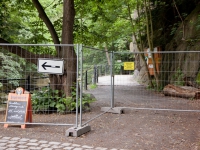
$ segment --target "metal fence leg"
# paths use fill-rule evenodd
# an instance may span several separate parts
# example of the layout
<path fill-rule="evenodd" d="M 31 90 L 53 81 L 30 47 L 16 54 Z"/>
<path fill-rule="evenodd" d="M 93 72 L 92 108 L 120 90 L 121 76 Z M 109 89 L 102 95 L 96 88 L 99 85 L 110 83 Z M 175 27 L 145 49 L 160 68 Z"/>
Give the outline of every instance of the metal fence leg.
<path fill-rule="evenodd" d="M 83 66 L 82 61 L 83 63 L 82 55 L 83 51 L 82 46 L 81 44 L 79 47 L 78 45 L 77 51 L 78 49 L 77 56 L 77 84 L 76 99 L 77 99 L 76 102 L 76 126 L 74 127 L 72 127 L 67 130 L 65 135 L 68 136 L 79 137 L 79 136 L 88 132 L 92 129 L 91 128 L 89 125 L 86 125 L 82 126 L 82 101 L 83 83 L 82 85 L 83 79 L 82 81 L 83 77 Z M 79 125 L 78 122 L 78 104 L 79 96 L 78 89 L 79 91 L 78 87 L 80 83 L 80 110 Z M 79 60 L 80 62 L 80 81 L 79 78 Z M 80 56 L 79 58 L 79 54 L 80 52 Z"/>
<path fill-rule="evenodd" d="M 30 75 L 29 75 L 26 80 L 26 84 L 25 86 L 26 88 L 24 89 L 30 92 Z"/>
<path fill-rule="evenodd" d="M 98 72 L 99 70 L 97 66 L 96 68 L 96 83 L 98 83 L 98 79 L 99 73 Z"/>
<path fill-rule="evenodd" d="M 86 69 L 85 76 L 85 90 L 87 90 L 87 83 L 88 85 L 87 80 L 87 71 Z"/>

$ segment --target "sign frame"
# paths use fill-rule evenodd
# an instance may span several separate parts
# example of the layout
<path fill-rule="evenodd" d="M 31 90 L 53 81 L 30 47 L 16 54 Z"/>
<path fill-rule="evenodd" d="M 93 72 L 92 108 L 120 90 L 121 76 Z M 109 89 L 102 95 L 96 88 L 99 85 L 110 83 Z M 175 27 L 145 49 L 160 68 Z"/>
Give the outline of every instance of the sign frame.
<path fill-rule="evenodd" d="M 21 125 L 21 128 L 24 129 L 26 128 L 26 124 L 23 124 L 27 122 L 32 122 L 32 111 L 31 98 L 31 94 L 29 93 L 25 93 L 23 88 L 20 87 L 16 89 L 15 93 L 9 93 L 8 97 L 7 106 L 6 112 L 5 119 L 6 124 L 4 124 L 4 128 L 6 128 L 12 123 L 14 125 Z M 12 117 L 19 117 L 16 113 L 21 114 L 22 114 L 21 116 L 25 117 L 23 118 L 22 122 L 16 121 L 15 120 L 11 121 L 6 121 L 9 119 L 6 117 L 14 115 L 13 114 L 13 108 L 11 109 L 9 109 L 10 106 L 15 107 L 15 111 L 15 116 Z M 22 102 L 25 102 L 26 104 L 22 106 L 25 106 L 25 110 L 24 108 L 22 109 L 21 108 L 17 110 L 17 107 L 19 107 L 19 104 L 18 106 L 16 105 Z M 23 110 L 24 109 L 25 112 L 23 112 Z M 11 110 L 11 112 L 8 111 Z M 12 120 L 11 118 L 10 120 Z M 13 115 L 10 115 L 11 114 Z"/>
<path fill-rule="evenodd" d="M 37 68 L 38 72 L 42 73 L 53 74 L 63 75 L 64 71 L 64 60 L 62 59 L 56 59 L 42 58 L 38 58 Z"/>

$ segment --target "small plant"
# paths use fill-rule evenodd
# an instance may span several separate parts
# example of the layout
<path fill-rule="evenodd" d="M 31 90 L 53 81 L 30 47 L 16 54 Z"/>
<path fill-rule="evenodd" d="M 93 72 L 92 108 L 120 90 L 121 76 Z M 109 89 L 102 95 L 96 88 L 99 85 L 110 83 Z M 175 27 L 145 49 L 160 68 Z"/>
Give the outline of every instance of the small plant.
<path fill-rule="evenodd" d="M 72 95 L 73 96 L 67 97 L 63 94 L 62 93 L 60 94 L 58 90 L 53 90 L 49 88 L 45 87 L 38 91 L 35 91 L 32 95 L 32 105 L 33 113 L 42 113 L 53 112 L 57 111 L 59 113 L 64 113 L 67 111 L 75 111 L 76 109 L 76 94 L 75 90 L 73 90 Z M 94 100 L 89 94 L 85 94 L 82 98 L 82 103 L 83 109 L 88 110 L 89 106 L 90 103 L 94 101 Z M 80 108 L 80 97 L 79 99 L 78 105 Z"/>
<path fill-rule="evenodd" d="M 53 90 L 49 88 L 45 87 L 44 86 L 41 90 L 37 91 L 34 92 L 31 97 L 32 97 L 32 105 L 33 113 L 36 113 L 43 112 L 43 113 L 51 111 L 55 111 L 55 107 L 58 100 L 58 102 L 62 100 L 63 100 L 64 97 L 60 97 L 59 95 L 59 91 L 57 90 Z"/>
<path fill-rule="evenodd" d="M 196 82 L 199 86 L 200 84 L 200 73 L 198 73 L 196 78 Z"/>
<path fill-rule="evenodd" d="M 90 107 L 90 103 L 95 101 L 94 97 L 93 99 L 92 96 L 89 94 L 83 94 L 82 97 L 82 108 L 83 110 L 87 110 L 91 109 L 88 107 Z M 72 95 L 71 97 L 67 97 L 68 100 L 65 102 L 67 102 L 66 104 L 68 108 L 68 110 L 73 111 L 77 110 L 76 109 L 76 98 L 75 100 L 76 95 L 75 88 L 74 90 L 72 89 L 73 90 Z M 78 108 L 80 108 L 80 98 L 79 96 L 78 103 Z"/>
<path fill-rule="evenodd" d="M 90 87 L 90 89 L 94 89 L 98 87 L 97 86 L 96 84 L 92 84 L 88 87 Z"/>
<path fill-rule="evenodd" d="M 149 84 L 147 87 L 148 90 L 153 90 L 154 91 L 161 92 L 163 88 L 160 86 L 158 87 L 156 83 L 156 81 L 157 80 L 153 79 L 151 80 L 152 84 L 151 87 Z"/>
<path fill-rule="evenodd" d="M 95 100 L 95 98 L 91 98 L 93 97 L 89 94 L 84 94 L 82 98 L 82 102 L 83 110 L 89 110 L 90 108 L 90 103 L 94 102 Z"/>
<path fill-rule="evenodd" d="M 183 86 L 184 84 L 184 80 L 183 79 L 184 75 L 180 69 L 178 68 L 173 77 L 174 84 L 177 85 Z"/>

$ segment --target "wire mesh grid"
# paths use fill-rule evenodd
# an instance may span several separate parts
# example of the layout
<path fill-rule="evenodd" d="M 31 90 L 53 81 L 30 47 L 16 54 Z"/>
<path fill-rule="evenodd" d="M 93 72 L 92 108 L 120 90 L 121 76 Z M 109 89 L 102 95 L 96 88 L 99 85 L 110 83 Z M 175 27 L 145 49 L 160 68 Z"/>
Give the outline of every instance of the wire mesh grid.
<path fill-rule="evenodd" d="M 86 124 L 98 117 L 104 114 L 106 112 L 102 112 L 101 109 L 103 107 L 110 107 L 111 92 L 111 88 L 105 91 L 103 90 L 98 90 L 102 83 L 101 78 L 106 77 L 111 78 L 111 58 L 110 52 L 103 50 L 87 46 L 83 46 L 83 54 L 82 58 L 83 62 L 82 69 L 82 77 L 83 91 L 82 89 L 83 97 L 83 103 L 84 103 L 84 96 L 89 95 L 91 96 L 92 101 L 91 101 L 89 110 L 88 112 L 87 107 L 88 103 L 83 104 L 83 114 L 83 120 L 82 125 Z M 108 81 L 106 85 L 110 87 L 110 82 Z M 101 95 L 101 98 L 100 98 L 96 95 Z M 98 100 L 98 103 L 94 102 Z M 84 105 L 86 104 L 86 108 Z"/>
<path fill-rule="evenodd" d="M 200 112 L 199 94 L 200 76 L 199 71 L 200 51 L 157 51 L 155 52 L 139 52 L 129 53 L 131 52 L 123 53 L 118 52 L 114 54 L 114 74 L 115 72 L 114 81 L 114 93 L 115 107 L 121 107 L 139 110 L 153 110 L 176 111 L 181 111 L 190 112 L 188 111 Z M 128 61 L 134 64 L 134 70 L 131 69 L 125 70 Z M 121 67 L 115 67 L 119 65 L 120 63 Z M 156 74 L 154 68 L 156 68 L 157 72 Z M 153 60 L 155 64 L 153 66 Z"/>
<path fill-rule="evenodd" d="M 0 107 L 1 111 L 0 118 L 0 122 L 4 123 L 6 119 L 8 95 L 10 93 L 15 93 L 15 88 L 20 87 L 25 88 L 25 92 L 29 92 L 31 94 L 32 110 L 27 110 L 32 112 L 33 118 L 33 124 L 66 125 L 75 125 L 76 115 L 76 95 L 72 93 L 76 92 L 77 58 L 77 45 L 63 44 L 56 44 L 58 45 L 50 44 L 0 44 L 0 65 L 1 63 L 0 76 Z M 62 64 L 58 64 L 58 61 L 62 61 Z M 39 62 L 40 59 L 46 62 Z M 44 70 L 39 72 L 39 68 Z"/>
<path fill-rule="evenodd" d="M 194 111 L 199 112 L 200 105 L 199 102 L 199 81 L 200 83 L 199 66 L 200 53 L 199 51 L 153 52 L 149 53 L 143 52 L 134 53 L 126 52 L 110 52 L 89 47 L 83 46 L 81 56 L 77 50 L 80 49 L 73 45 L 52 45 L 16 44 L 12 45 L 8 44 L 1 44 L 0 60 L 2 66 L 0 79 L 1 113 L 0 122 L 3 123 L 5 121 L 7 97 L 9 92 L 13 92 L 19 86 L 30 92 L 32 103 L 33 121 L 35 124 L 58 125 L 73 125 L 78 122 L 78 112 L 76 108 L 80 107 L 80 124 L 84 120 L 83 125 L 102 115 L 101 107 L 112 107 L 112 98 L 114 98 L 114 107 L 124 107 L 132 109 L 153 110 L 178 111 Z M 54 60 L 64 60 L 64 66 L 68 66 L 69 71 L 64 67 L 62 77 L 59 73 L 54 75 L 43 72 L 38 72 L 38 58 L 44 58 Z M 90 104 L 84 101 L 87 95 L 93 93 L 99 102 L 97 107 L 95 102 Z M 52 65 L 42 63 L 43 67 L 49 67 L 56 68 L 56 64 Z M 157 80 L 155 77 L 154 66 L 157 70 Z M 93 113 L 87 113 L 95 109 L 99 109 Z M 80 95 L 81 103 L 74 100 L 79 99 Z M 78 84 L 75 77 L 80 78 Z M 64 86 L 62 84 L 68 84 L 68 88 Z M 68 78 L 64 75 L 69 75 Z M 75 93 L 80 90 L 80 93 Z M 153 58 L 155 63 L 153 65 Z M 153 86 L 158 88 L 151 88 Z M 65 92 L 59 93 L 63 90 Z M 84 113 L 82 119 L 82 112 Z M 75 70 L 70 68 L 76 68 Z M 112 78 L 114 79 L 112 84 Z M 151 87 L 149 81 L 151 81 Z M 70 95 L 66 94 L 73 93 Z"/>

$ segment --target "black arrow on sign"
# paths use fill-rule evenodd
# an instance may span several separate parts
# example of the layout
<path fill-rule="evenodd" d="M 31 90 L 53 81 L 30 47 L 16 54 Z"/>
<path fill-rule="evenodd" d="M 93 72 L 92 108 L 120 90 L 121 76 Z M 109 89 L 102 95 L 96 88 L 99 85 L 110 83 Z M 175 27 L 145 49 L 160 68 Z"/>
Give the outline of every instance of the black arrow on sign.
<path fill-rule="evenodd" d="M 60 68 L 60 66 L 47 65 L 45 64 L 48 62 L 46 62 L 41 66 L 45 69 L 43 70 L 46 70 L 46 67 L 56 68 Z"/>

